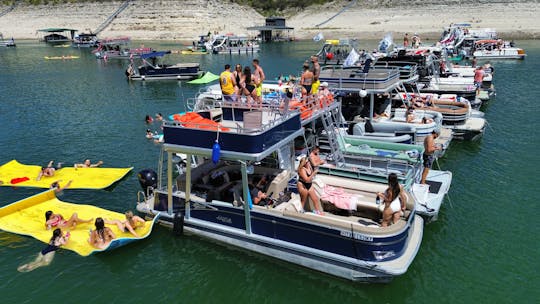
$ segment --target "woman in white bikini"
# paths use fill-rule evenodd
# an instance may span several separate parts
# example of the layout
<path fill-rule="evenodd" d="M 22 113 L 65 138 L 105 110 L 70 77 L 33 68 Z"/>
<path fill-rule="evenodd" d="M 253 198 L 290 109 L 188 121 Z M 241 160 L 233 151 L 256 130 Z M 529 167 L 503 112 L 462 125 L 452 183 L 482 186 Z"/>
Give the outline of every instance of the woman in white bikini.
<path fill-rule="evenodd" d="M 384 202 L 385 206 L 382 217 L 382 222 L 381 226 L 385 227 L 398 221 L 401 215 L 401 211 L 405 211 L 407 198 L 403 187 L 399 184 L 397 176 L 395 173 L 391 173 L 388 177 L 388 187 L 384 193 L 377 193 L 378 197 Z"/>

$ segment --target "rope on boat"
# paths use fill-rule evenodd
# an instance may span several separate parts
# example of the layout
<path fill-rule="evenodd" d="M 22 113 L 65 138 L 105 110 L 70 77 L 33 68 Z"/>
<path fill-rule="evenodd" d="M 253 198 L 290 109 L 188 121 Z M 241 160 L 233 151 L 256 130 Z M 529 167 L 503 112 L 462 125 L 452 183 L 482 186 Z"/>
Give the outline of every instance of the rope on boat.
<path fill-rule="evenodd" d="M 351 7 L 351 6 L 356 4 L 358 2 L 355 0 L 346 6 L 341 10 L 339 12 L 332 16 L 328 19 L 314 26 L 317 27 L 318 27 L 327 23 L 339 15 L 344 12 Z"/>

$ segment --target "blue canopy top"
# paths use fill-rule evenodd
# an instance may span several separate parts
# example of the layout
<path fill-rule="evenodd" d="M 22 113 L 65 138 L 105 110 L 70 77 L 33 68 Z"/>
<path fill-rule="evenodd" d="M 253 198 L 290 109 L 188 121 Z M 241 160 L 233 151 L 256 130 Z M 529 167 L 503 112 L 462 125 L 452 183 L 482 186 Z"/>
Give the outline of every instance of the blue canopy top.
<path fill-rule="evenodd" d="M 157 51 L 149 53 L 141 54 L 141 59 L 153 58 L 157 57 L 161 57 L 167 54 L 169 54 L 172 52 L 170 51 Z"/>

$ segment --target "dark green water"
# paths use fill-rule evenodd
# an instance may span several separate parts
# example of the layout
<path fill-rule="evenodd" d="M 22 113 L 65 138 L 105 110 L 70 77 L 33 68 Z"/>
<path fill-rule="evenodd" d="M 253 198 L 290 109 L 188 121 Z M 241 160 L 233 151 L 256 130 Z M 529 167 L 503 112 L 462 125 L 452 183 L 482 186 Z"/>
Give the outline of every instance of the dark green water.
<path fill-rule="evenodd" d="M 426 226 L 420 251 L 406 274 L 387 285 L 357 284 L 194 237 L 175 238 L 167 228 L 157 227 L 149 238 L 111 252 L 83 258 L 68 250 L 59 251 L 51 265 L 28 273 L 18 273 L 16 267 L 31 260 L 44 245 L 37 240 L 0 231 L 0 303 L 97 303 L 152 302 L 165 303 L 526 303 L 537 302 L 539 298 L 540 242 L 537 216 L 538 212 L 539 129 L 538 90 L 540 45 L 535 41 L 519 42 L 529 55 L 524 61 L 494 62 L 497 97 L 484 109 L 490 125 L 483 139 L 477 142 L 454 142 L 439 166 L 455 174 L 448 201 L 444 204 L 438 221 Z M 184 110 L 184 100 L 193 96 L 201 87 L 174 82 L 154 83 L 127 82 L 123 74 L 128 62 L 119 61 L 99 62 L 86 50 L 55 48 L 32 42 L 21 42 L 16 49 L 0 49 L 0 164 L 15 159 L 23 163 L 44 165 L 51 159 L 69 164 L 85 159 L 104 160 L 106 166 L 119 167 L 133 166 L 135 173 L 145 168 L 156 169 L 160 147 L 145 139 L 144 115 L 160 112 L 166 115 Z M 300 72 L 302 62 L 319 48 L 314 42 L 264 45 L 258 57 L 268 77 Z M 69 190 L 60 198 L 64 201 L 91 204 L 121 212 L 134 207 L 139 186 L 134 173 L 110 191 Z M 217 74 L 225 63 L 250 64 L 252 56 L 171 55 L 171 62 L 200 61 L 202 67 Z M 40 191 L 35 189 L 0 187 L 0 207 Z M 82 56 L 76 60 L 44 60 L 43 56 L 59 56 L 68 54 Z M 159 49 L 181 49 L 173 43 L 144 43 Z"/>

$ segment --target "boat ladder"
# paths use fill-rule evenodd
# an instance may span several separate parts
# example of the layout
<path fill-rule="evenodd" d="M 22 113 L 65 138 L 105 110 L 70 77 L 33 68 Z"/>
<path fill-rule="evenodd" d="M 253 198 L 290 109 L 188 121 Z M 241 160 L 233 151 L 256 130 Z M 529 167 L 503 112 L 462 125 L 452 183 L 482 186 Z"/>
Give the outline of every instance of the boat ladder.
<path fill-rule="evenodd" d="M 345 167 L 345 160 L 339 145 L 338 138 L 341 134 L 335 123 L 334 115 L 333 111 L 326 111 L 322 114 L 321 119 L 327 136 L 331 154 L 329 155 L 329 159 L 333 160 L 333 161 L 337 167 Z"/>

